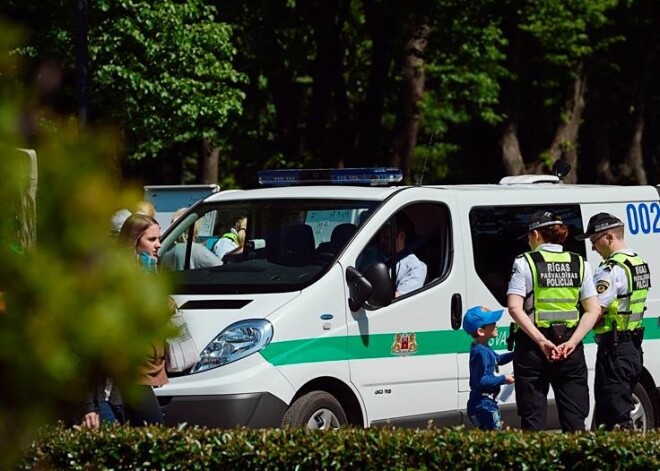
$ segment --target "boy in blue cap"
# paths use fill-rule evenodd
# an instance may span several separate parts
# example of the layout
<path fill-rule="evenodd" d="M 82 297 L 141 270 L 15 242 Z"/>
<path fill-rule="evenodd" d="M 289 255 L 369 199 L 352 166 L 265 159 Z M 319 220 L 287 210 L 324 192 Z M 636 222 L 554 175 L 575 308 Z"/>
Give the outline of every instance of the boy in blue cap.
<path fill-rule="evenodd" d="M 476 306 L 468 310 L 464 316 L 463 325 L 464 330 L 474 338 L 470 351 L 470 394 L 467 406 L 467 412 L 470 419 L 475 426 L 484 430 L 498 430 L 502 428 L 499 410 L 496 400 L 501 385 L 514 383 L 513 374 L 503 375 L 495 375 L 499 371 L 498 366 L 512 361 L 512 352 L 501 354 L 496 354 L 487 342 L 497 336 L 497 322 L 501 317 L 504 310 L 492 311 L 482 306 Z"/>

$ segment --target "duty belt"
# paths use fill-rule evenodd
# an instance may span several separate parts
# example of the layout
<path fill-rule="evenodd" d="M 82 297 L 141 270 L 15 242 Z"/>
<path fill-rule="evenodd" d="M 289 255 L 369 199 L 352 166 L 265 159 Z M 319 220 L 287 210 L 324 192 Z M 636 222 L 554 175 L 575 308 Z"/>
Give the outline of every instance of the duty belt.
<path fill-rule="evenodd" d="M 570 328 L 563 324 L 554 324 L 549 327 L 539 327 L 538 330 L 549 340 L 556 344 L 562 343 L 568 341 L 577 328 L 574 327 Z"/>
<path fill-rule="evenodd" d="M 595 340 L 597 344 L 612 344 L 626 342 L 632 342 L 641 343 L 643 336 L 643 329 L 634 329 L 636 330 L 617 331 L 615 332 L 611 331 L 601 334 L 595 334 Z"/>

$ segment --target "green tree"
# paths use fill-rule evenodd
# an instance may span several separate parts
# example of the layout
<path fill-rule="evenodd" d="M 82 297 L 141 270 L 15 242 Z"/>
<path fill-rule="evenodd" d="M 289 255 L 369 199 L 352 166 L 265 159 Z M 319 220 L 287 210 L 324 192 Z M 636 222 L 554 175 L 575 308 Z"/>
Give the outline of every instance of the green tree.
<path fill-rule="evenodd" d="M 609 45 L 609 38 L 604 38 L 597 33 L 608 23 L 607 13 L 616 6 L 618 0 L 595 0 L 586 2 L 579 0 L 527 0 L 523 2 L 507 2 L 502 11 L 504 15 L 510 15 L 507 28 L 510 43 L 509 62 L 511 82 L 507 88 L 508 95 L 503 98 L 504 110 L 507 120 L 501 140 L 502 158 L 507 174 L 534 173 L 547 172 L 555 160 L 563 158 L 575 169 L 565 180 L 572 183 L 577 180 L 579 130 L 583 120 L 589 65 L 596 51 Z M 550 143 L 537 157 L 524 159 L 518 137 L 520 122 L 524 119 L 522 107 L 526 97 L 534 97 L 553 114 Z"/>
<path fill-rule="evenodd" d="M 234 69 L 232 61 L 236 51 L 232 43 L 232 27 L 217 21 L 215 9 L 203 0 L 180 2 L 172 0 L 141 1 L 123 0 L 100 0 L 89 5 L 89 39 L 91 78 L 91 114 L 93 123 L 117 126 L 127 142 L 124 153 L 131 159 L 165 157 L 174 148 L 192 146 L 204 160 L 200 166 L 204 170 L 202 180 L 217 183 L 217 162 L 221 147 L 226 145 L 223 130 L 229 121 L 241 112 L 246 77 Z M 28 45 L 17 50 L 38 64 L 48 57 L 55 57 L 68 75 L 75 71 L 73 5 L 62 0 L 40 4 L 10 1 L 3 8 L 8 15 L 17 19 L 30 28 L 31 33 Z"/>
<path fill-rule="evenodd" d="M 0 201 L 5 202 L 0 219 L 0 290 L 4 304 L 0 313 L 0 467 L 7 470 L 38 426 L 66 417 L 71 405 L 83 397 L 95 381 L 108 376 L 131 398 L 130 388 L 153 341 L 165 339 L 169 334 L 167 300 L 169 285 L 167 278 L 148 276 L 138 269 L 134 257 L 118 247 L 109 237 L 109 219 L 116 206 L 128 205 L 139 197 L 138 192 L 120 191 L 109 177 L 107 158 L 118 145 L 116 136 L 80 133 L 72 123 L 58 123 L 57 131 L 40 131 L 36 137 L 39 161 L 39 175 L 36 218 L 37 243 L 20 251 L 10 242 L 19 240 L 17 233 L 22 225 L 18 202 L 26 189 L 25 172 L 17 159 L 3 158 L 0 167 Z M 13 77 L 20 66 L 8 51 L 16 50 L 17 40 L 7 36 L 8 27 L 2 24 L 0 38 L 0 156 L 15 155 L 15 149 L 26 145 L 17 123 L 41 118 L 49 111 L 37 110 L 26 116 L 27 94 L 22 93 Z"/>
<path fill-rule="evenodd" d="M 421 103 L 420 128 L 413 173 L 420 176 L 425 166 L 425 182 L 473 180 L 480 177 L 474 170 L 485 163 L 478 160 L 489 160 L 488 154 L 472 157 L 461 141 L 461 131 L 470 136 L 474 133 L 481 133 L 480 123 L 495 127 L 503 118 L 498 107 L 502 81 L 509 73 L 505 67 L 507 41 L 504 34 L 502 22 L 501 3 L 490 0 L 444 0 L 426 2 L 416 15 L 425 15 L 431 29 L 426 50 L 424 67 L 426 76 L 426 81 Z"/>
<path fill-rule="evenodd" d="M 607 31 L 608 37 L 619 39 L 611 47 L 597 54 L 590 72 L 590 88 L 587 98 L 590 107 L 585 120 L 586 134 L 583 142 L 586 154 L 591 154 L 594 171 L 590 178 L 603 183 L 627 183 L 644 184 L 658 180 L 658 148 L 657 133 L 649 132 L 660 117 L 654 104 L 658 99 L 658 82 L 656 78 L 660 69 L 660 35 L 657 22 L 660 17 L 660 4 L 652 0 L 629 0 L 622 2 L 609 14 L 611 21 Z"/>
<path fill-rule="evenodd" d="M 401 165 L 411 183 L 426 168 L 425 182 L 492 180 L 493 175 L 548 171 L 553 161 L 563 157 L 577 169 L 567 180 L 597 178 L 602 181 L 644 181 L 645 167 L 657 169 L 660 142 L 648 129 L 656 124 L 658 53 L 657 3 L 650 0 L 356 0 L 266 0 L 259 2 L 197 0 L 184 4 L 170 0 L 153 3 L 106 0 L 91 5 L 91 37 L 96 77 L 94 111 L 105 122 L 119 123 L 128 140 L 125 152 L 135 157 L 154 156 L 133 167 L 160 183 L 194 179 L 193 173 L 211 174 L 218 155 L 222 185 L 255 185 L 255 169 L 276 167 Z M 31 26 L 32 34 L 22 54 L 35 59 L 30 74 L 51 54 L 62 62 L 66 71 L 73 71 L 72 39 L 73 9 L 60 0 L 49 2 L 7 0 L 0 8 Z M 211 164 L 205 173 L 194 168 L 201 148 Z M 224 114 L 203 107 L 216 99 L 229 107 Z M 64 95 L 67 111 L 73 110 L 70 92 Z M 186 159 L 186 177 L 181 176 L 181 161 Z M 197 74 L 198 64 L 210 74 Z"/>
<path fill-rule="evenodd" d="M 222 20 L 235 25 L 239 47 L 236 64 L 250 76 L 246 112 L 233 129 L 231 140 L 237 154 L 255 156 L 242 164 L 248 168 L 314 165 L 331 167 L 348 166 L 402 165 L 408 178 L 421 170 L 425 157 L 429 156 L 431 180 L 446 177 L 446 156 L 456 147 L 447 142 L 449 127 L 464 124 L 477 115 L 491 122 L 497 118 L 493 110 L 499 93 L 498 78 L 506 72 L 500 63 L 503 59 L 501 32 L 494 27 L 492 18 L 480 19 L 479 14 L 486 6 L 495 10 L 494 2 L 441 1 L 389 2 L 380 0 L 312 2 L 279 1 L 273 0 L 252 5 L 241 2 L 222 2 Z M 460 11 L 469 22 L 452 20 L 452 14 Z"/>
<path fill-rule="evenodd" d="M 231 61 L 236 51 L 231 43 L 231 26 L 216 22 L 214 8 L 199 0 L 180 3 L 170 0 L 149 1 L 105 0 L 94 4 L 90 33 L 90 55 L 94 70 L 92 85 L 92 96 L 96 96 L 95 108 L 99 116 L 112 123 L 121 123 L 129 144 L 129 155 L 134 158 L 153 157 L 176 144 L 196 142 L 200 149 L 204 148 L 203 181 L 214 184 L 218 179 L 217 161 L 219 157 L 219 148 L 224 142 L 222 130 L 232 115 L 240 112 L 244 94 L 239 88 L 246 78 L 232 67 Z"/>

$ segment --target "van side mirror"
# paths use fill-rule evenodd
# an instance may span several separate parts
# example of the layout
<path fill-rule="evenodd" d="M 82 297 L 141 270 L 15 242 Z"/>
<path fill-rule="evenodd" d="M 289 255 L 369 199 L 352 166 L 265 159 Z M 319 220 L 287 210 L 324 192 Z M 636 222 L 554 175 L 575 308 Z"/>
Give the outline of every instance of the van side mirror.
<path fill-rule="evenodd" d="M 346 269 L 346 280 L 349 286 L 349 297 L 348 301 L 350 310 L 354 312 L 362 308 L 367 300 L 370 296 L 372 291 L 372 286 L 368 280 L 363 276 L 361 272 L 354 267 L 350 266 Z"/>
<path fill-rule="evenodd" d="M 379 308 L 387 306 L 391 303 L 394 297 L 392 282 L 389 271 L 385 263 L 379 262 L 369 265 L 364 271 L 364 276 L 372 286 L 371 294 L 367 301 L 370 306 L 375 308 Z"/>
<path fill-rule="evenodd" d="M 383 263 L 376 263 L 368 266 L 364 271 L 364 274 L 352 266 L 346 269 L 346 279 L 349 286 L 350 295 L 349 298 L 349 308 L 354 312 L 367 305 L 374 308 L 379 308 L 389 305 L 394 297 L 392 285 L 387 266 Z"/>

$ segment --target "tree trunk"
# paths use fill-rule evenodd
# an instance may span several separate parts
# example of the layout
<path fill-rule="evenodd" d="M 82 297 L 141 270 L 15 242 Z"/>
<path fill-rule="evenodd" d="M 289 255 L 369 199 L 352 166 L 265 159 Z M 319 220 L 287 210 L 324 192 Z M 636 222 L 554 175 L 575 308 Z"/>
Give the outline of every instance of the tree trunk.
<path fill-rule="evenodd" d="M 403 86 L 401 103 L 395 124 L 393 153 L 391 161 L 392 166 L 401 168 L 406 182 L 411 183 L 412 156 L 417 143 L 420 115 L 419 103 L 423 96 L 425 81 L 424 67 L 425 63 L 424 56 L 427 46 L 427 39 L 431 30 L 428 22 L 425 18 L 420 24 L 411 24 L 407 29 L 405 51 L 402 70 Z"/>
<path fill-rule="evenodd" d="M 316 45 L 316 54 L 312 67 L 312 90 L 310 105 L 306 146 L 316 155 L 325 166 L 331 162 L 336 149 L 332 149 L 335 144 L 330 128 L 332 123 L 333 106 L 332 97 L 332 78 L 337 72 L 333 70 L 337 63 L 336 56 L 339 54 L 337 20 L 339 4 L 338 0 L 321 1 L 312 3 L 314 37 Z"/>
<path fill-rule="evenodd" d="M 519 30 L 515 28 L 513 43 L 514 45 L 509 58 L 510 63 L 509 66 L 511 73 L 518 79 L 506 81 L 503 86 L 503 102 L 505 102 L 507 119 L 500 142 L 501 150 L 501 158 L 507 175 L 520 175 L 525 173 L 525 165 L 518 138 L 518 124 L 524 79 L 520 69 L 520 63 L 522 51 L 522 45 L 521 34 Z"/>
<path fill-rule="evenodd" d="M 354 120 L 351 117 L 351 106 L 348 97 L 346 82 L 344 78 L 344 69 L 342 57 L 341 33 L 346 19 L 349 14 L 350 0 L 344 0 L 339 3 L 337 16 L 336 39 L 336 53 L 333 58 L 332 77 L 332 88 L 336 111 L 336 128 L 335 151 L 329 163 L 331 167 L 343 168 L 347 162 L 353 161 L 356 153 L 356 145 Z"/>
<path fill-rule="evenodd" d="M 548 159 L 537 163 L 533 166 L 536 173 L 549 169 L 556 160 L 563 159 L 571 165 L 572 171 L 563 179 L 567 183 L 577 183 L 578 143 L 578 138 L 582 117 L 585 107 L 585 97 L 587 81 L 582 60 L 578 65 L 575 77 L 570 86 L 568 96 L 562 109 L 561 120 L 556 130 L 552 144 L 547 151 Z"/>
<path fill-rule="evenodd" d="M 626 157 L 621 167 L 621 175 L 627 182 L 645 186 L 648 182 L 644 166 L 643 151 L 643 142 L 645 123 L 645 104 L 650 62 L 650 56 L 646 55 L 639 74 L 639 85 L 635 91 L 633 120 L 634 118 L 634 127 L 631 142 Z"/>
<path fill-rule="evenodd" d="M 615 179 L 613 173 L 610 159 L 611 155 L 607 129 L 604 119 L 605 113 L 600 105 L 600 99 L 597 98 L 593 100 L 593 105 L 598 107 L 598 112 L 593 113 L 597 120 L 594 124 L 594 130 L 593 134 L 596 156 L 596 170 L 595 174 L 597 182 L 605 184 L 611 184 L 615 183 Z"/>
<path fill-rule="evenodd" d="M 392 65 L 395 41 L 398 37 L 401 29 L 404 5 L 400 0 L 392 4 L 392 0 L 385 3 L 366 0 L 364 8 L 366 25 L 372 44 L 368 86 L 364 102 L 359 110 L 360 130 L 358 137 L 358 151 L 355 157 L 355 166 L 373 166 L 383 162 L 382 127 L 382 121 L 385 100 L 387 93 L 387 79 Z"/>
<path fill-rule="evenodd" d="M 648 182 L 644 167 L 642 143 L 645 123 L 644 117 L 642 112 L 636 112 L 635 124 L 631 143 L 625 160 L 621 168 L 621 174 L 628 182 L 640 185 L 646 185 Z"/>
<path fill-rule="evenodd" d="M 286 55 L 278 44 L 275 36 L 269 33 L 269 37 L 264 39 L 264 48 L 268 48 L 269 52 L 267 60 L 268 72 L 268 88 L 272 95 L 275 108 L 275 121 L 277 130 L 276 137 L 279 148 L 287 160 L 294 161 L 299 160 L 304 147 L 299 124 L 299 118 L 301 114 L 301 94 L 294 82 L 282 58 Z"/>
<path fill-rule="evenodd" d="M 214 146 L 212 142 L 208 139 L 203 139 L 202 144 L 202 166 L 201 184 L 217 184 L 219 180 L 219 163 L 220 149 Z"/>
<path fill-rule="evenodd" d="M 525 167 L 519 144 L 517 133 L 517 122 L 513 119 L 510 118 L 502 136 L 500 143 L 502 151 L 502 159 L 505 169 L 507 175 L 520 175 L 524 173 Z"/>

